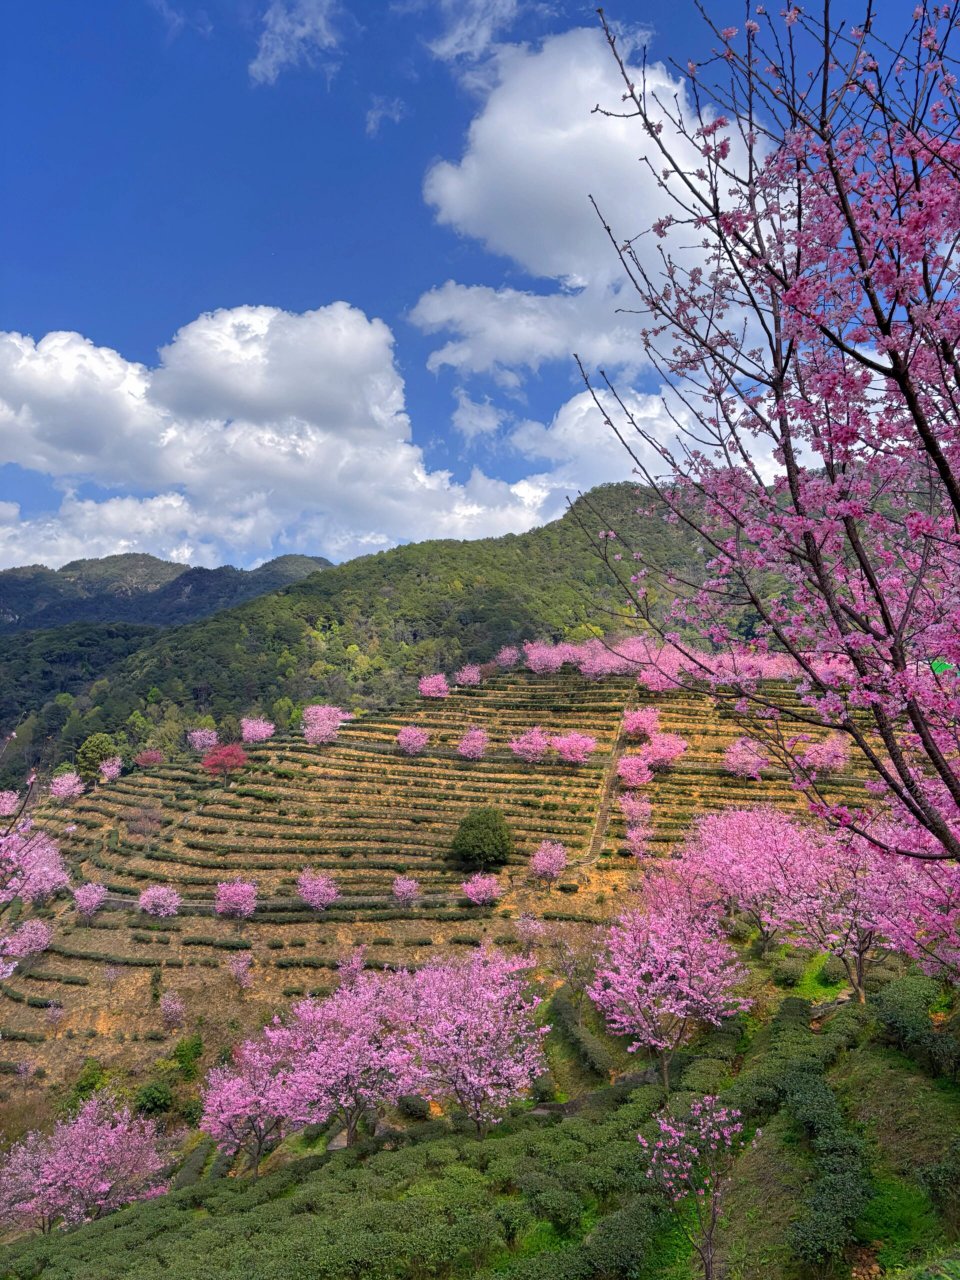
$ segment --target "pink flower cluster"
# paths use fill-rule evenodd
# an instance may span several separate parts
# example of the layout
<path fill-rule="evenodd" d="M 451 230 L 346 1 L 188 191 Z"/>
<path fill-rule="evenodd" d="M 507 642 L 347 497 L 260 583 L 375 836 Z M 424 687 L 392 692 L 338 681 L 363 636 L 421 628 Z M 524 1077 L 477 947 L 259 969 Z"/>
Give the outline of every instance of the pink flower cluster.
<path fill-rule="evenodd" d="M 240 725 L 242 741 L 246 743 L 260 743 L 271 739 L 275 732 L 275 725 L 267 719 L 262 717 L 246 717 L 241 719 Z"/>
<path fill-rule="evenodd" d="M 550 739 L 543 729 L 538 726 L 534 726 L 524 732 L 516 739 L 510 741 L 509 746 L 511 750 L 522 762 L 531 764 L 540 762 L 546 755 L 551 747 Z"/>
<path fill-rule="evenodd" d="M 417 726 L 409 725 L 400 729 L 397 735 L 397 746 L 403 754 L 411 756 L 420 754 L 426 747 L 429 741 L 430 735 L 428 731 Z"/>
<path fill-rule="evenodd" d="M 10 790 L 0 791 L 0 817 L 10 817 L 16 814 L 20 801 L 20 797 L 19 792 Z"/>
<path fill-rule="evenodd" d="M 759 743 L 749 737 L 740 737 L 728 746 L 724 754 L 724 769 L 733 775 L 760 781 L 761 771 L 771 763 Z"/>
<path fill-rule="evenodd" d="M 484 729 L 477 727 L 472 727 L 464 733 L 457 747 L 458 754 L 464 759 L 473 760 L 482 759 L 489 744 L 489 735 Z"/>
<path fill-rule="evenodd" d="M 239 920 L 246 919 L 252 916 L 256 910 L 258 895 L 256 884 L 238 879 L 228 882 L 219 882 L 216 887 L 214 902 L 214 911 L 218 915 Z"/>
<path fill-rule="evenodd" d="M 465 687 L 474 687 L 480 685 L 482 677 L 481 669 L 479 665 L 473 664 L 466 664 L 455 673 L 454 681 L 457 685 Z"/>
<path fill-rule="evenodd" d="M 188 732 L 187 737 L 191 749 L 198 754 L 205 754 L 220 744 L 216 730 L 208 728 L 198 728 Z"/>
<path fill-rule="evenodd" d="M 134 759 L 134 763 L 139 767 L 143 768 L 162 765 L 165 763 L 165 755 L 160 749 L 145 749 L 138 754 Z"/>
<path fill-rule="evenodd" d="M 397 876 L 392 883 L 392 893 L 394 898 L 400 905 L 411 906 L 420 899 L 421 893 L 419 882 L 413 878 L 402 876 Z"/>
<path fill-rule="evenodd" d="M 77 913 L 83 920 L 88 921 L 100 910 L 107 897 L 107 890 L 104 885 L 94 882 L 88 882 L 76 887 L 73 891 L 74 902 Z"/>
<path fill-rule="evenodd" d="M 544 840 L 537 848 L 532 855 L 530 861 L 530 870 L 535 877 L 549 884 L 556 882 L 566 869 L 568 861 L 567 850 L 562 843 Z"/>
<path fill-rule="evenodd" d="M 99 767 L 100 778 L 105 783 L 114 781 L 119 778 L 122 772 L 123 764 L 122 757 L 115 756 L 102 760 Z"/>
<path fill-rule="evenodd" d="M 185 1019 L 185 1003 L 181 995 L 175 992 L 164 992 L 160 998 L 159 1005 L 164 1029 L 169 1031 L 182 1027 Z"/>
<path fill-rule="evenodd" d="M 251 972 L 252 966 L 252 958 L 248 951 L 232 954 L 228 962 L 227 968 L 231 978 L 241 992 L 250 989 L 253 980 Z"/>
<path fill-rule="evenodd" d="M 340 892 L 332 877 L 309 870 L 304 870 L 298 878 L 297 885 L 298 894 L 307 906 L 314 910 L 321 911 L 325 910 L 340 898 Z"/>
<path fill-rule="evenodd" d="M 439 673 L 422 677 L 418 682 L 418 690 L 421 696 L 428 698 L 446 698 L 451 692 L 446 677 Z"/>
<path fill-rule="evenodd" d="M 495 656 L 494 661 L 500 668 L 505 670 L 514 667 L 518 662 L 520 658 L 520 650 L 515 646 L 508 645 L 502 647 Z"/>
<path fill-rule="evenodd" d="M 19 926 L 3 943 L 3 954 L 12 959 L 23 959 L 43 952 L 50 946 L 53 936 L 53 928 L 48 922 L 36 919 L 32 919 Z"/>
<path fill-rule="evenodd" d="M 496 876 L 476 873 L 460 885 L 461 891 L 471 904 L 478 906 L 490 906 L 501 897 L 501 889 Z"/>
<path fill-rule="evenodd" d="M 594 737 L 576 732 L 571 732 L 564 735 L 556 736 L 550 739 L 550 745 L 564 762 L 576 765 L 581 765 L 585 763 L 597 748 L 597 742 Z"/>
<path fill-rule="evenodd" d="M 353 715 L 333 705 L 312 705 L 304 708 L 302 715 L 302 727 L 305 740 L 311 745 L 318 745 L 331 743 L 336 740 L 341 723 L 353 719 Z"/>
<path fill-rule="evenodd" d="M 85 787 L 80 777 L 75 771 L 68 771 L 53 778 L 49 785 L 49 793 L 51 798 L 63 802 L 76 799 L 83 794 Z"/>
<path fill-rule="evenodd" d="M 165 885 L 155 885 L 147 888 L 139 895 L 138 902 L 140 910 L 149 915 L 160 918 L 171 918 L 177 914 L 181 905 L 181 896 L 173 887 Z"/>
<path fill-rule="evenodd" d="M 625 712 L 623 719 L 623 732 L 630 737 L 651 737 L 659 732 L 660 724 L 660 713 L 658 708 L 648 706 Z"/>

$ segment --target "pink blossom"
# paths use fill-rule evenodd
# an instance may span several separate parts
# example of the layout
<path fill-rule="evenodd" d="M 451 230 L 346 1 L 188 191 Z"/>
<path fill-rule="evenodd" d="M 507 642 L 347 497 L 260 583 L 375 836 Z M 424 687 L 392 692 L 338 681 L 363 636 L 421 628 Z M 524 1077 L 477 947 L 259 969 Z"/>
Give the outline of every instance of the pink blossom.
<path fill-rule="evenodd" d="M 240 724 L 242 741 L 249 744 L 263 742 L 272 738 L 275 732 L 275 725 L 264 717 L 249 718 L 242 718 Z"/>
<path fill-rule="evenodd" d="M 565 846 L 558 842 L 542 841 L 531 857 L 530 864 L 531 873 L 537 878 L 551 884 L 558 880 L 566 869 L 568 860 L 567 853 Z"/>
<path fill-rule="evenodd" d="M 163 752 L 157 749 L 146 749 L 135 755 L 134 762 L 139 768 L 144 768 L 161 765 L 165 763 L 165 757 Z"/>
<path fill-rule="evenodd" d="M 428 731 L 417 726 L 409 725 L 400 729 L 396 739 L 398 747 L 403 754 L 411 756 L 420 754 L 426 747 L 429 741 L 430 735 Z"/>
<path fill-rule="evenodd" d="M 198 728 L 187 732 L 188 741 L 192 750 L 199 754 L 205 754 L 219 745 L 218 733 L 213 729 L 205 728 Z"/>
<path fill-rule="evenodd" d="M 50 798 L 63 802 L 76 799 L 84 793 L 84 785 L 77 772 L 69 771 L 52 778 L 49 787 Z"/>
<path fill-rule="evenodd" d="M 449 686 L 445 676 L 439 673 L 422 677 L 418 682 L 418 689 L 421 696 L 428 698 L 446 698 L 450 692 Z"/>
<path fill-rule="evenodd" d="M 392 894 L 396 901 L 401 905 L 409 907 L 419 900 L 421 893 L 419 882 L 415 879 L 403 876 L 397 876 L 392 883 Z"/>
<path fill-rule="evenodd" d="M 508 669 L 514 667 L 518 662 L 520 658 L 520 650 L 515 646 L 508 645 L 502 647 L 495 656 L 494 660 L 501 669 Z"/>
<path fill-rule="evenodd" d="M 164 885 L 152 885 L 139 894 L 138 903 L 140 910 L 152 916 L 160 918 L 170 918 L 177 914 L 181 905 L 181 896 L 172 886 Z"/>
<path fill-rule="evenodd" d="M 232 954 L 228 962 L 227 968 L 231 978 L 241 992 L 248 990 L 252 985 L 252 958 L 248 951 Z"/>
<path fill-rule="evenodd" d="M 88 882 L 76 887 L 73 891 L 73 898 L 78 915 L 84 920 L 89 920 L 102 908 L 107 896 L 107 890 L 104 885 L 93 882 Z"/>
<path fill-rule="evenodd" d="M 687 749 L 688 744 L 683 738 L 676 734 L 659 732 L 652 735 L 648 741 L 640 747 L 638 754 L 653 772 L 666 768 L 682 755 Z"/>
<path fill-rule="evenodd" d="M 577 765 L 585 764 L 597 747 L 597 742 L 594 737 L 576 732 L 571 732 L 567 734 L 556 736 L 550 739 L 550 745 L 565 762 Z"/>
<path fill-rule="evenodd" d="M 660 722 L 660 713 L 658 708 L 648 706 L 625 712 L 623 719 L 623 732 L 629 737 L 651 737 L 659 732 Z"/>
<path fill-rule="evenodd" d="M 849 739 L 842 735 L 834 734 L 821 741 L 812 744 L 804 750 L 800 757 L 800 762 L 805 769 L 819 773 L 840 772 L 848 766 L 850 747 Z"/>
<path fill-rule="evenodd" d="M 759 781 L 762 769 L 768 766 L 770 761 L 763 753 L 761 745 L 751 738 L 740 737 L 728 746 L 724 755 L 724 769 L 733 775 L 753 779 Z"/>
<path fill-rule="evenodd" d="M 621 756 L 617 766 L 617 773 L 622 785 L 629 788 L 642 787 L 652 781 L 652 771 L 645 757 L 639 754 Z"/>
<path fill-rule="evenodd" d="M 20 801 L 19 792 L 10 790 L 0 791 L 0 817 L 10 817 L 16 814 Z"/>
<path fill-rule="evenodd" d="M 305 740 L 311 745 L 327 744 L 336 740 L 341 723 L 353 719 L 352 714 L 344 711 L 339 707 L 328 705 L 312 705 L 304 708 L 302 715 L 302 727 Z"/>
<path fill-rule="evenodd" d="M 53 928 L 48 922 L 37 919 L 31 919 L 18 927 L 5 941 L 2 954 L 12 959 L 23 959 L 43 952 L 50 946 L 53 936 Z"/>
<path fill-rule="evenodd" d="M 476 873 L 460 885 L 463 894 L 473 905 L 482 906 L 489 906 L 498 900 L 501 895 L 501 889 L 496 876 Z"/>
<path fill-rule="evenodd" d="M 482 759 L 489 744 L 489 735 L 483 728 L 473 727 L 466 731 L 460 740 L 457 750 L 459 755 L 464 759 L 473 760 Z"/>
<path fill-rule="evenodd" d="M 163 1025 L 166 1030 L 173 1030 L 183 1026 L 185 1015 L 185 1004 L 183 999 L 177 992 L 164 992 L 160 998 L 159 1004 Z"/>
<path fill-rule="evenodd" d="M 481 683 L 482 675 L 480 665 L 472 664 L 466 664 L 457 671 L 454 678 L 457 685 L 465 687 L 473 687 L 477 686 Z"/>
<path fill-rule="evenodd" d="M 522 761 L 529 764 L 540 762 L 546 755 L 551 745 L 548 735 L 537 725 L 523 732 L 518 738 L 509 741 L 509 746 L 512 752 Z"/>
<path fill-rule="evenodd" d="M 332 877 L 305 869 L 300 875 L 297 882 L 298 893 L 303 901 L 313 910 L 322 911 L 326 909 L 339 899 L 341 893 Z"/>
<path fill-rule="evenodd" d="M 101 761 L 99 769 L 101 781 L 105 783 L 115 781 L 121 774 L 123 766 L 123 762 L 120 756 L 114 756 Z"/>
<path fill-rule="evenodd" d="M 217 915 L 241 920 L 246 919 L 253 915 L 256 909 L 258 894 L 256 884 L 238 879 L 228 882 L 219 882 L 216 887 L 214 903 L 214 910 Z"/>
<path fill-rule="evenodd" d="M 34 1228 L 46 1233 L 59 1226 L 70 1228 L 101 1217 L 133 1201 L 154 1196 L 166 1188 L 162 1178 L 169 1159 L 159 1151 L 155 1122 L 134 1116 L 127 1108 L 117 1109 L 112 1101 L 99 1094 L 83 1102 L 75 1117 L 58 1121 L 48 1136 L 34 1130 L 10 1149 L 0 1166 L 0 1220 L 20 1230 Z"/>

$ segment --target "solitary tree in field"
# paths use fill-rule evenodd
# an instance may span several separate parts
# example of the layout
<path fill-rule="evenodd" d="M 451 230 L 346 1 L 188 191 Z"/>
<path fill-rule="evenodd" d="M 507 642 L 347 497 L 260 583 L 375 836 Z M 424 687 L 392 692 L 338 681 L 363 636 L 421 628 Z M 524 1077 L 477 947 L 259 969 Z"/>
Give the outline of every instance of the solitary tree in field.
<path fill-rule="evenodd" d="M 597 406 L 626 446 L 656 508 L 698 534 L 709 555 L 704 576 L 667 581 L 667 567 L 622 537 L 597 537 L 597 552 L 617 575 L 632 608 L 681 652 L 680 683 L 711 678 L 711 666 L 686 636 L 702 637 L 728 657 L 723 694 L 768 756 L 789 768 L 824 816 L 895 854 L 931 859 L 960 857 L 960 678 L 960 495 L 960 181 L 955 10 L 926 0 L 902 8 L 903 39 L 874 30 L 869 3 L 851 20 L 821 4 L 756 11 L 740 28 L 709 26 L 714 53 L 677 71 L 631 66 L 606 19 L 601 19 L 624 83 L 622 101 L 602 110 L 635 121 L 651 179 L 670 207 L 651 227 L 637 227 L 628 210 L 598 210 L 633 289 L 640 348 L 665 386 L 664 409 L 678 433 L 675 448 L 608 386 Z M 802 760 L 804 732 L 824 721 L 858 749 L 898 822 L 878 825 L 869 805 L 844 809 Z M 800 677 L 800 702 L 753 678 L 742 657 L 740 622 L 747 610 L 757 650 L 782 652 Z M 663 593 L 678 598 L 666 627 L 648 603 Z"/>
<path fill-rule="evenodd" d="M 471 810 L 462 820 L 451 844 L 451 853 L 457 864 L 465 870 L 474 871 L 485 871 L 498 868 L 506 864 L 514 851 L 513 836 L 502 812 L 493 806 Z"/>
<path fill-rule="evenodd" d="M 201 767 L 214 777 L 221 779 L 225 785 L 231 776 L 245 767 L 249 761 L 247 754 L 239 744 L 227 744 L 212 749 L 201 761 Z"/>

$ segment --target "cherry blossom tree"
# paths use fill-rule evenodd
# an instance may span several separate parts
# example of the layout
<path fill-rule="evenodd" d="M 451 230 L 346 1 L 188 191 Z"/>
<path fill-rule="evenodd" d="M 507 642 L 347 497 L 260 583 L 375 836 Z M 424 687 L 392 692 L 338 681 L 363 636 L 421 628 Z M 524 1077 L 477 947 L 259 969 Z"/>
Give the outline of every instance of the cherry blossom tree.
<path fill-rule="evenodd" d="M 355 1143 L 362 1118 L 385 1104 L 395 1104 L 401 1095 L 415 1090 L 421 1073 L 415 1069 L 410 1043 L 413 1022 L 411 998 L 406 974 L 383 976 L 366 973 L 339 988 L 324 1001 L 306 1000 L 295 1006 L 289 1026 L 268 1028 L 264 1033 L 290 1063 L 290 1120 L 297 1125 L 326 1122 L 331 1116 L 338 1116 L 345 1126 L 347 1146 Z"/>
<path fill-rule="evenodd" d="M 417 726 L 409 725 L 401 728 L 397 735 L 397 746 L 404 755 L 411 756 L 420 754 L 426 747 L 429 741 L 430 735 L 428 731 Z"/>
<path fill-rule="evenodd" d="M 497 951 L 482 949 L 466 960 L 424 967 L 414 975 L 415 1011 L 411 1045 L 414 1059 L 431 1096 L 454 1103 L 467 1114 L 480 1136 L 500 1120 L 508 1104 L 525 1094 L 546 1066 L 541 1041 L 550 1028 L 537 1025 L 538 997 L 530 993 L 523 975 L 527 964 L 521 957 L 509 958 Z"/>
<path fill-rule="evenodd" d="M 212 749 L 201 761 L 201 768 L 212 776 L 221 778 L 225 786 L 230 776 L 242 769 L 250 762 L 247 754 L 239 744 L 227 744 Z"/>
<path fill-rule="evenodd" d="M 88 923 L 104 904 L 107 896 L 107 890 L 104 885 L 94 882 L 87 882 L 74 888 L 73 893 L 74 904 L 78 915 L 84 923 Z"/>
<path fill-rule="evenodd" d="M 182 996 L 176 992 L 168 991 L 161 995 L 159 1003 L 160 1011 L 164 1029 L 168 1031 L 182 1027 L 185 1019 L 185 1004 Z"/>
<path fill-rule="evenodd" d="M 2 790 L 0 793 L 0 818 L 6 818 L 15 816 L 19 810 L 20 804 L 20 792 L 11 790 Z"/>
<path fill-rule="evenodd" d="M 633 737 L 645 737 L 649 738 L 658 733 L 660 728 L 660 713 L 658 708 L 648 706 L 626 711 L 623 718 L 623 731 L 626 736 Z"/>
<path fill-rule="evenodd" d="M 550 750 L 551 742 L 549 737 L 540 726 L 534 726 L 509 742 L 510 749 L 523 763 L 532 764 L 541 762 Z"/>
<path fill-rule="evenodd" d="M 268 1148 L 283 1136 L 292 1107 L 288 1063 L 272 1044 L 261 1038 L 243 1042 L 234 1049 L 231 1063 L 211 1070 L 202 1093 L 203 1112 L 199 1127 L 211 1136 L 222 1149 L 235 1154 L 244 1153 L 248 1170 L 256 1177 L 262 1160 Z"/>
<path fill-rule="evenodd" d="M 146 768 L 161 765 L 165 763 L 165 755 L 160 749 L 145 749 L 137 754 L 134 758 L 134 763 L 141 768 Z"/>
<path fill-rule="evenodd" d="M 14 971 L 18 963 L 40 954 L 48 949 L 53 939 L 53 928 L 47 921 L 32 919 L 25 922 L 0 941 L 0 976 L 7 977 Z"/>
<path fill-rule="evenodd" d="M 15 830 L 0 837 L 0 888 L 0 901 L 9 901 L 16 895 L 26 902 L 41 906 L 69 885 L 70 877 L 63 860 L 58 842 L 27 819 L 17 825 Z"/>
<path fill-rule="evenodd" d="M 352 719 L 353 715 L 333 705 L 311 705 L 304 708 L 302 715 L 302 728 L 305 740 L 311 745 L 330 744 L 336 740 L 341 724 Z"/>
<path fill-rule="evenodd" d="M 683 83 L 630 66 L 607 19 L 600 17 L 623 83 L 623 100 L 604 110 L 637 123 L 652 181 L 671 204 L 645 237 L 634 222 L 617 228 L 614 210 L 599 211 L 634 294 L 642 352 L 664 387 L 664 407 L 676 430 L 676 446 L 610 387 L 595 403 L 624 443 L 657 513 L 696 532 L 707 552 L 706 572 L 675 576 L 645 546 L 591 535 L 632 608 L 684 661 L 672 674 L 682 685 L 708 683 L 769 754 L 804 783 L 823 818 L 865 839 L 896 838 L 902 857 L 960 858 L 960 683 L 950 665 L 960 661 L 960 423 L 956 410 L 960 324 L 960 168 L 957 164 L 955 22 L 952 8 L 923 2 L 904 10 L 903 36 L 875 23 L 865 2 L 861 20 L 840 18 L 824 4 L 755 14 L 740 30 L 707 24 L 715 52 L 685 69 Z M 881 788 L 877 803 L 853 809 L 833 799 L 802 761 L 802 735 L 823 723 L 849 740 Z M 799 680 L 799 699 L 741 663 L 740 621 L 747 606 L 756 650 L 786 659 Z M 723 687 L 713 678 L 717 665 L 684 636 L 699 636 L 727 658 Z M 657 595 L 675 599 L 666 623 L 652 604 Z M 896 821 L 876 822 L 885 805 Z"/>
<path fill-rule="evenodd" d="M 576 765 L 585 764 L 597 747 L 596 739 L 591 736 L 575 732 L 550 738 L 550 745 L 564 762 Z"/>
<path fill-rule="evenodd" d="M 478 760 L 483 758 L 489 744 L 489 736 L 486 730 L 479 727 L 472 727 L 465 732 L 458 743 L 457 752 L 463 758 L 469 760 Z"/>
<path fill-rule="evenodd" d="M 159 918 L 171 918 L 177 915 L 181 905 L 181 897 L 178 891 L 171 886 L 165 885 L 152 885 L 140 893 L 138 900 L 138 905 L 140 910 L 149 915 Z"/>
<path fill-rule="evenodd" d="M 474 906 L 490 906 L 498 900 L 501 895 L 501 888 L 496 876 L 478 873 L 469 878 L 460 885 L 462 893 Z"/>
<path fill-rule="evenodd" d="M 548 885 L 555 883 L 561 876 L 566 869 L 568 860 L 567 851 L 562 843 L 544 840 L 537 848 L 531 856 L 530 863 L 531 874 Z"/>
<path fill-rule="evenodd" d="M 421 897 L 421 889 L 418 881 L 414 878 L 403 876 L 397 876 L 392 883 L 392 894 L 395 900 L 401 905 L 407 907 L 413 906 Z"/>
<path fill-rule="evenodd" d="M 445 676 L 439 673 L 422 677 L 418 682 L 418 690 L 421 696 L 428 698 L 446 698 L 450 693 L 449 685 Z"/>
<path fill-rule="evenodd" d="M 610 928 L 589 994 L 614 1033 L 634 1037 L 628 1050 L 647 1049 L 658 1055 L 664 1088 L 669 1095 L 669 1064 L 675 1052 L 702 1025 L 718 1026 L 726 1018 L 749 1007 L 749 1002 L 734 993 L 747 973 L 722 935 L 718 919 L 702 908 L 698 910 L 681 888 L 666 884 L 641 907 L 627 912 Z"/>
<path fill-rule="evenodd" d="M 297 885 L 297 890 L 300 897 L 307 906 L 316 911 L 324 911 L 340 898 L 340 891 L 333 878 L 328 875 L 305 869 L 298 878 Z"/>
<path fill-rule="evenodd" d="M 188 731 L 187 735 L 188 743 L 193 751 L 202 755 L 210 752 L 220 744 L 216 730 L 208 728 L 198 728 Z"/>
<path fill-rule="evenodd" d="M 740 737 L 727 747 L 724 754 L 724 767 L 727 772 L 736 776 L 760 781 L 762 770 L 770 765 L 770 761 L 758 742 L 748 737 Z"/>
<path fill-rule="evenodd" d="M 506 670 L 516 666 L 520 659 L 520 651 L 516 646 L 506 645 L 501 648 L 494 657 L 494 661 L 501 669 Z"/>
<path fill-rule="evenodd" d="M 850 751 L 850 740 L 839 734 L 834 734 L 805 748 L 800 752 L 799 761 L 804 770 L 815 774 L 840 772 L 848 766 Z"/>
<path fill-rule="evenodd" d="M 101 761 L 99 767 L 100 778 L 102 782 L 107 783 L 114 781 L 119 778 L 122 772 L 123 764 L 122 758 L 118 756 L 113 756 Z"/>
<path fill-rule="evenodd" d="M 720 1274 L 716 1250 L 716 1235 L 736 1156 L 745 1143 L 741 1113 L 735 1109 L 722 1106 L 716 1097 L 709 1095 L 691 1102 L 688 1118 L 680 1119 L 664 1113 L 656 1117 L 658 1136 L 653 1143 L 640 1134 L 638 1140 L 649 1160 L 647 1175 L 673 1205 L 691 1204 L 691 1212 L 677 1214 L 676 1220 L 698 1255 L 705 1280 L 713 1280 Z"/>
<path fill-rule="evenodd" d="M 639 795 L 632 789 L 618 795 L 618 804 L 626 822 L 626 843 L 633 856 L 639 859 L 647 855 L 649 842 L 653 834 L 651 802 L 644 796 Z"/>
<path fill-rule="evenodd" d="M 650 736 L 649 740 L 639 748 L 638 755 L 653 772 L 669 767 L 687 751 L 688 743 L 681 736 L 670 733 L 657 732 Z"/>
<path fill-rule="evenodd" d="M 568 657 L 568 651 L 562 646 L 555 646 L 545 642 L 525 642 L 523 646 L 524 657 L 528 669 L 536 674 L 553 674 L 558 672 Z"/>
<path fill-rule="evenodd" d="M 241 952 L 232 954 L 227 965 L 228 973 L 238 989 L 241 993 L 251 988 L 253 980 L 251 972 L 252 966 L 252 956 L 247 952 Z"/>
<path fill-rule="evenodd" d="M 48 1136 L 34 1130 L 10 1149 L 0 1166 L 0 1223 L 11 1230 L 37 1229 L 46 1234 L 58 1226 L 72 1227 L 94 1220 L 131 1202 L 157 1195 L 165 1189 L 163 1177 L 167 1159 L 160 1149 L 156 1124 L 116 1105 L 104 1095 L 96 1095 L 83 1103 L 76 1116 L 59 1121 Z"/>
<path fill-rule="evenodd" d="M 238 878 L 232 881 L 217 883 L 214 900 L 214 910 L 217 915 L 234 919 L 240 922 L 251 917 L 256 910 L 258 895 L 256 884 Z"/>
<path fill-rule="evenodd" d="M 245 717 L 240 720 L 241 737 L 242 741 L 249 744 L 254 744 L 266 741 L 274 736 L 276 729 L 274 723 L 263 717 Z"/>
<path fill-rule="evenodd" d="M 51 798 L 62 803 L 79 798 L 83 794 L 85 787 L 80 777 L 75 771 L 67 771 L 52 778 L 49 787 L 49 794 Z"/>
<path fill-rule="evenodd" d="M 482 674 L 480 666 L 475 664 L 466 664 L 455 673 L 454 680 L 457 685 L 465 687 L 475 687 L 481 684 Z"/>
<path fill-rule="evenodd" d="M 629 788 L 635 788 L 646 785 L 652 781 L 653 773 L 647 759 L 639 754 L 629 754 L 621 757 L 617 765 L 618 778 L 623 786 Z"/>

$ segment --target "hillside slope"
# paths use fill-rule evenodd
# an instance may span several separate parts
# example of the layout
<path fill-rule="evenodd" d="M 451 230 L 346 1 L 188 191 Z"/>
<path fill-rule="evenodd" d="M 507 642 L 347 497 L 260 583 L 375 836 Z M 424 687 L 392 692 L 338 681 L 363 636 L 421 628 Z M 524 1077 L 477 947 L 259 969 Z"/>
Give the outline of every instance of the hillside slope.
<path fill-rule="evenodd" d="M 622 625 L 619 596 L 579 522 L 580 517 L 593 529 L 602 510 L 604 526 L 626 532 L 666 565 L 690 571 L 699 561 L 698 550 L 687 533 L 658 519 L 636 517 L 636 486 L 625 484 L 598 488 L 562 519 L 524 534 L 472 541 L 440 541 L 406 545 L 329 568 L 287 588 L 196 623 L 166 631 L 108 670 L 80 697 L 53 745 L 51 759 L 67 759 L 90 732 L 122 730 L 131 749 L 147 741 L 169 750 L 180 745 L 185 725 L 210 714 L 230 733 L 239 714 L 256 707 L 285 727 L 296 708 L 309 701 L 332 701 L 356 708 L 388 708 L 412 694 L 415 676 L 436 669 L 453 670 L 465 661 L 488 661 L 502 644 L 537 637 L 578 640 Z M 35 716 L 20 728 L 17 757 L 7 760 L 8 771 L 33 762 L 47 712 L 34 704 Z M 0 684 L 4 678 L 4 645 L 0 643 Z"/>
<path fill-rule="evenodd" d="M 0 570 L 0 633 L 52 628 L 79 622 L 125 622 L 169 626 L 185 623 L 279 589 L 331 564 L 325 558 L 295 555 L 281 556 L 251 571 L 224 566 L 215 569 L 195 568 L 142 554 L 120 554 L 99 559 L 74 561 L 55 571 L 39 565 Z"/>

